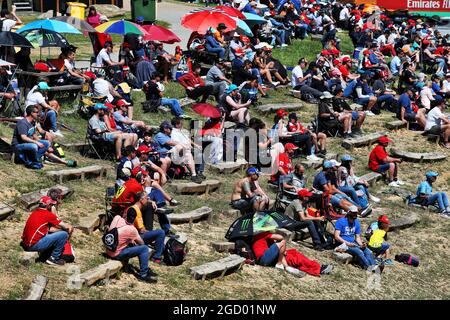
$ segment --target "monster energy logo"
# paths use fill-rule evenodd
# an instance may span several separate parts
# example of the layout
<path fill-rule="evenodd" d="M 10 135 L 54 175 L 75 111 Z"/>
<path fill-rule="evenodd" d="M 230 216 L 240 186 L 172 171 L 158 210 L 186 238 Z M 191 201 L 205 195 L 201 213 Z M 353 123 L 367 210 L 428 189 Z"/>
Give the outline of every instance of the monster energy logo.
<path fill-rule="evenodd" d="M 243 220 L 241 227 L 241 229 L 242 231 L 248 228 L 250 221 L 250 219 L 247 219 Z"/>
<path fill-rule="evenodd" d="M 54 42 L 55 40 L 54 34 L 45 34 L 46 37 L 49 42 Z"/>

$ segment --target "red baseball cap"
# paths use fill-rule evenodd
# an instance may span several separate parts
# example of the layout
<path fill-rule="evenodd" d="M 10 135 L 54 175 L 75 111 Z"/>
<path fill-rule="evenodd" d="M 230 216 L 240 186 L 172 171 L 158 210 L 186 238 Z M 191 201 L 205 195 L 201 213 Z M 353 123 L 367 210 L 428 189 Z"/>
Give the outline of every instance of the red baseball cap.
<path fill-rule="evenodd" d="M 151 152 L 151 148 L 147 147 L 149 146 L 143 145 L 141 146 L 137 149 L 137 152 L 140 154 L 147 153 Z"/>
<path fill-rule="evenodd" d="M 112 103 L 106 102 L 108 103 L 103 104 L 110 109 L 114 109 L 115 107 Z"/>
<path fill-rule="evenodd" d="M 122 99 L 118 101 L 116 105 L 118 106 L 116 107 L 129 106 L 132 104 L 128 102 L 124 99 Z"/>
<path fill-rule="evenodd" d="M 388 224 L 388 225 L 391 224 L 391 223 L 387 216 L 385 215 L 383 215 L 378 218 L 378 222 L 380 222 Z"/>
<path fill-rule="evenodd" d="M 336 66 L 340 64 L 341 62 L 340 63 L 339 59 L 334 59 L 333 61 L 333 65 Z"/>
<path fill-rule="evenodd" d="M 351 58 L 347 56 L 343 58 L 342 61 L 343 63 L 347 63 L 347 62 L 351 61 Z"/>
<path fill-rule="evenodd" d="M 277 110 L 276 114 L 278 115 L 276 116 L 282 117 L 288 115 L 288 112 L 283 109 L 279 109 L 280 110 Z"/>
<path fill-rule="evenodd" d="M 302 189 L 301 189 L 297 192 L 298 196 L 302 198 L 306 197 L 310 197 L 314 194 L 312 193 L 305 188 L 304 188 Z"/>
<path fill-rule="evenodd" d="M 141 166 L 136 166 L 138 167 L 133 168 L 132 173 L 131 171 L 133 178 L 134 176 L 135 178 L 140 171 L 143 175 L 147 175 L 149 174 L 148 171 L 144 170 Z"/>
<path fill-rule="evenodd" d="M 284 146 L 286 151 L 289 150 L 295 150 L 299 148 L 292 143 L 288 143 Z"/>
<path fill-rule="evenodd" d="M 322 50 L 321 55 L 326 56 L 326 55 L 330 55 L 331 54 L 330 51 L 326 50 Z"/>
<path fill-rule="evenodd" d="M 57 203 L 58 202 L 54 200 L 50 197 L 48 196 L 44 196 L 40 198 L 39 203 L 42 204 L 47 205 L 45 206 L 52 205 L 56 205 Z"/>
<path fill-rule="evenodd" d="M 393 141 L 391 140 L 386 136 L 382 136 L 384 137 L 380 137 L 378 140 L 379 143 L 388 143 Z"/>
<path fill-rule="evenodd" d="M 330 53 L 334 55 L 336 55 L 340 53 L 340 51 L 336 49 L 333 49 L 329 50 Z"/>

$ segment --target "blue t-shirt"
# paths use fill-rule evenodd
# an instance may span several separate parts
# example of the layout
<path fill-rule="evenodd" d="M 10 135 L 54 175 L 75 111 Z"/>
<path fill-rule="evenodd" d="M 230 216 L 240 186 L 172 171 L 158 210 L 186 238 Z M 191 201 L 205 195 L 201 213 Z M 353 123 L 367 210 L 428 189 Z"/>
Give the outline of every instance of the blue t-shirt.
<path fill-rule="evenodd" d="M 118 111 L 116 111 L 113 113 L 113 117 L 116 123 L 117 128 L 121 131 L 126 131 L 126 130 L 130 129 L 130 126 L 122 122 L 129 120 L 129 118 L 123 115 Z"/>
<path fill-rule="evenodd" d="M 244 61 L 241 59 L 236 58 L 232 60 L 232 70 L 237 70 L 241 69 L 244 65 Z"/>
<path fill-rule="evenodd" d="M 372 64 L 379 64 L 380 62 L 376 55 L 373 53 L 372 52 L 369 56 L 369 59 Z"/>
<path fill-rule="evenodd" d="M 171 137 L 161 132 L 159 132 L 154 136 L 154 140 L 156 143 L 158 147 L 157 150 L 159 152 L 168 152 L 172 147 L 165 144 L 172 139 L 171 138 Z"/>
<path fill-rule="evenodd" d="M 391 61 L 390 65 L 390 69 L 392 74 L 396 75 L 398 74 L 400 70 L 401 62 L 400 58 L 397 56 L 395 56 Z"/>
<path fill-rule="evenodd" d="M 429 195 L 432 194 L 432 187 L 429 183 L 428 181 L 424 181 L 420 183 L 417 190 L 417 194 L 418 198 L 421 194 Z"/>
<path fill-rule="evenodd" d="M 405 109 L 405 113 L 412 113 L 411 102 L 411 100 L 408 94 L 406 93 L 402 93 L 404 94 L 400 95 L 398 102 L 400 107 L 404 107 Z"/>
<path fill-rule="evenodd" d="M 432 90 L 436 93 L 440 92 L 441 90 L 441 89 L 438 83 L 434 82 L 432 84 Z"/>
<path fill-rule="evenodd" d="M 355 235 L 359 235 L 361 231 L 359 230 L 361 229 L 359 220 L 355 220 L 352 225 L 350 225 L 348 219 L 344 217 L 337 220 L 335 225 L 335 229 L 340 231 L 340 234 L 341 238 L 348 242 L 352 243 L 356 243 L 355 236 Z"/>
<path fill-rule="evenodd" d="M 325 174 L 324 171 L 322 171 L 316 175 L 313 182 L 313 187 L 318 190 L 323 191 L 324 191 L 324 187 L 323 186 L 329 183 L 330 183 L 330 181 Z"/>

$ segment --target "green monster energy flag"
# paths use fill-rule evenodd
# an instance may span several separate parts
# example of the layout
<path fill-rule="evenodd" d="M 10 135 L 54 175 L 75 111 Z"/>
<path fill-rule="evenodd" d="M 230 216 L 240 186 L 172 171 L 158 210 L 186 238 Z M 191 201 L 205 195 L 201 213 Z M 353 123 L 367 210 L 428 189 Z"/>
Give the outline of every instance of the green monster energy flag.
<path fill-rule="evenodd" d="M 250 237 L 263 232 L 272 231 L 279 228 L 295 229 L 298 223 L 294 220 L 283 214 L 273 211 L 259 211 L 261 212 L 251 213 L 239 218 L 233 222 L 226 234 L 225 238 L 231 241 L 241 238 Z"/>

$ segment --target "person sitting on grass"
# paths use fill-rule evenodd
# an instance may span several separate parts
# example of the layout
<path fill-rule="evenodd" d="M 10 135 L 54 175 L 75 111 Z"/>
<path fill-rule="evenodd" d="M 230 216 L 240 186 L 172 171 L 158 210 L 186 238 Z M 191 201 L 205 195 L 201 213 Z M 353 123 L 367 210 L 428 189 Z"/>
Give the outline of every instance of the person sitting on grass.
<path fill-rule="evenodd" d="M 383 215 L 378 218 L 378 220 L 376 224 L 376 228 L 371 230 L 373 231 L 368 244 L 368 247 L 373 253 L 377 258 L 375 258 L 377 262 L 386 266 L 392 266 L 393 262 L 390 256 L 390 244 L 386 242 L 387 238 L 387 233 L 389 230 L 390 221 L 386 215 Z M 382 258 L 378 258 L 378 257 L 383 256 L 384 260 Z"/>
<path fill-rule="evenodd" d="M 246 172 L 246 177 L 240 180 L 235 184 L 231 198 L 231 207 L 235 209 L 239 210 L 243 213 L 251 212 L 262 211 L 268 208 L 269 202 L 269 198 L 265 192 L 261 188 L 258 181 L 260 173 L 256 167 L 250 167 Z"/>
<path fill-rule="evenodd" d="M 186 91 L 186 95 L 191 99 L 196 100 L 200 97 L 202 97 L 200 101 L 201 103 L 205 103 L 209 96 L 213 94 L 213 85 L 206 85 L 204 81 L 200 76 L 201 72 L 201 65 L 197 64 L 193 64 L 192 71 L 181 76 L 178 80 L 180 84 L 184 87 Z"/>
<path fill-rule="evenodd" d="M 352 129 L 353 135 L 361 135 L 362 133 L 361 128 L 365 120 L 366 116 L 365 111 L 353 111 L 352 109 L 343 96 L 343 92 L 344 92 L 342 88 L 337 88 L 334 93 L 335 97 L 334 96 L 332 100 L 333 110 L 341 115 L 344 114 L 351 114 L 351 122 L 355 121 L 355 125 Z"/>
<path fill-rule="evenodd" d="M 378 266 L 377 265 L 374 259 L 372 251 L 368 248 L 366 243 L 363 243 L 360 233 L 361 233 L 361 227 L 360 222 L 357 218 L 358 211 L 349 211 L 346 216 L 336 220 L 334 237 L 341 245 L 334 250 L 339 251 L 343 251 L 348 253 L 357 258 L 357 262 L 365 269 L 371 271 L 375 271 Z"/>
<path fill-rule="evenodd" d="M 446 218 L 450 218 L 450 207 L 448 198 L 446 192 L 439 192 L 433 193 L 432 185 L 437 179 L 439 173 L 432 171 L 428 171 L 426 174 L 426 180 L 421 182 L 418 187 L 415 199 L 411 196 L 408 200 L 408 204 L 415 203 L 425 206 L 438 205 L 441 216 Z"/>
<path fill-rule="evenodd" d="M 390 157 L 387 152 L 386 148 L 391 141 L 387 136 L 383 136 L 378 139 L 378 144 L 371 152 L 369 156 L 369 161 L 368 165 L 369 169 L 375 172 L 383 174 L 387 171 L 388 172 L 389 186 L 392 187 L 398 187 L 405 184 L 403 182 L 397 178 L 397 174 L 398 164 L 402 162 L 402 159 Z"/>
<path fill-rule="evenodd" d="M 426 119 L 425 114 L 426 110 L 425 108 L 419 109 L 415 112 L 412 105 L 411 100 L 415 91 L 412 87 L 408 87 L 404 93 L 399 97 L 398 102 L 399 112 L 398 116 L 400 120 L 401 120 L 405 123 L 410 122 L 417 122 L 423 129 L 426 124 Z"/>
<path fill-rule="evenodd" d="M 450 149 L 450 140 L 449 142 L 450 134 L 450 117 L 442 112 L 446 107 L 446 100 L 441 100 L 429 113 L 428 111 L 427 118 L 425 128 L 425 133 L 434 135 L 438 135 L 442 136 L 443 140 L 443 144 L 445 148 Z"/>
<path fill-rule="evenodd" d="M 135 204 L 129 207 L 126 211 L 126 216 L 129 217 L 135 216 L 134 225 L 138 231 L 143 241 L 147 245 L 154 243 L 155 248 L 155 252 L 151 258 L 154 263 L 161 264 L 162 256 L 164 249 L 164 245 L 165 233 L 162 229 L 156 230 L 147 230 L 144 225 L 142 211 L 141 213 L 142 208 L 146 206 L 148 202 L 148 195 L 144 192 L 137 192 L 135 199 Z M 155 210 L 156 209 L 155 204 L 153 204 Z"/>
<path fill-rule="evenodd" d="M 285 152 L 281 153 L 277 156 L 276 163 L 276 171 L 272 174 L 270 182 L 273 184 L 277 185 L 284 182 L 288 176 L 292 175 L 294 168 L 291 159 L 298 147 L 291 143 L 287 143 L 284 148 Z M 285 185 L 286 189 L 290 190 L 291 189 L 295 189 L 295 187 L 290 185 Z"/>
<path fill-rule="evenodd" d="M 50 256 L 46 261 L 47 264 L 60 266 L 65 264 L 65 262 L 61 257 L 66 243 L 68 239 L 72 234 L 74 229 L 72 225 L 61 220 L 52 211 L 52 207 L 57 205 L 57 201 L 47 196 L 43 196 L 39 201 L 38 208 L 31 213 L 26 222 L 23 232 L 21 245 L 25 251 L 36 252 L 42 253 L 51 250 Z"/>
<path fill-rule="evenodd" d="M 232 120 L 238 124 L 248 126 L 250 118 L 249 107 L 252 103 L 250 99 L 245 102 L 241 102 L 241 94 L 239 93 L 239 89 L 235 84 L 231 84 L 226 90 L 224 94 L 220 97 L 219 104 L 219 108 L 225 111 Z"/>
<path fill-rule="evenodd" d="M 164 172 L 166 174 L 171 164 L 171 160 L 170 157 L 160 157 L 159 153 L 156 150 L 158 149 L 158 145 L 153 139 L 154 130 L 150 131 L 148 131 L 144 132 L 143 136 L 138 142 L 138 147 L 142 146 L 146 146 L 151 149 L 149 155 L 149 160 L 159 166 Z"/>
<path fill-rule="evenodd" d="M 149 249 L 140 235 L 139 232 L 134 225 L 137 215 L 135 210 L 128 210 L 125 220 L 121 215 L 116 215 L 109 226 L 108 231 L 110 231 L 114 228 L 117 228 L 118 238 L 118 244 L 115 251 L 106 250 L 107 255 L 113 259 L 116 260 L 128 262 L 129 259 L 138 256 L 140 267 L 137 278 L 142 281 L 150 283 L 157 283 L 157 274 L 152 271 L 151 270 L 148 265 L 149 257 Z"/>
<path fill-rule="evenodd" d="M 326 128 L 330 130 L 338 130 L 342 125 L 343 129 L 343 139 L 354 138 L 355 136 L 352 132 L 352 114 L 344 112 L 338 112 L 334 111 L 332 101 L 333 95 L 327 91 L 320 97 L 320 101 L 318 107 L 319 118 Z"/>
<path fill-rule="evenodd" d="M 137 133 L 141 131 L 146 131 L 151 130 L 151 126 L 147 125 L 142 121 L 132 120 L 128 115 L 128 108 L 130 105 L 126 100 L 122 99 L 117 102 L 116 106 L 118 109 L 113 114 L 114 119 L 116 123 L 118 130 L 129 133 Z"/>
<path fill-rule="evenodd" d="M 302 125 L 299 120 L 296 113 L 289 113 L 289 121 L 287 127 L 288 132 L 292 132 L 302 134 L 309 134 L 311 138 L 313 144 L 315 148 L 315 152 L 319 155 L 326 155 L 327 135 L 321 132 L 316 133 L 312 132 L 307 128 Z"/>
<path fill-rule="evenodd" d="M 298 221 L 297 228 L 298 229 L 308 228 L 310 234 L 312 239 L 313 245 L 313 249 L 319 251 L 324 251 L 324 229 L 321 223 L 326 218 L 323 216 L 313 217 L 306 212 L 308 204 L 309 199 L 313 196 L 313 193 L 304 188 L 297 191 L 298 199 L 293 200 L 288 206 L 285 211 L 285 215 L 286 215 Z"/>

